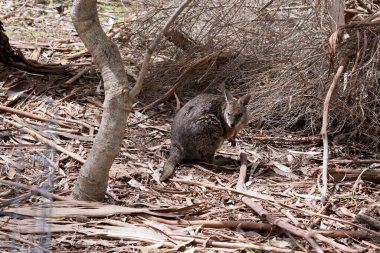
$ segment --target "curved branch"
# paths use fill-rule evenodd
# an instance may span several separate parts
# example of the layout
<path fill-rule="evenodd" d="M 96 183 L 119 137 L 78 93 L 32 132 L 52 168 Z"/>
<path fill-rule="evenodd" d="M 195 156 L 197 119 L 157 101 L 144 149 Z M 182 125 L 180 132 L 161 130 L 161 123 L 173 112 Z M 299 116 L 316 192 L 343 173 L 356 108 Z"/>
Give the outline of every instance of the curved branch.
<path fill-rule="evenodd" d="M 86 200 L 94 200 L 99 201 L 103 200 L 106 192 L 110 168 L 120 149 L 125 130 L 127 117 L 131 110 L 133 98 L 138 95 L 142 87 L 143 80 L 146 74 L 151 56 L 157 46 L 159 41 L 185 7 L 192 1 L 187 0 L 182 3 L 168 21 L 147 50 L 144 58 L 144 62 L 136 84 L 133 89 L 129 91 L 126 73 L 123 64 L 119 51 L 115 44 L 106 36 L 100 25 L 96 7 L 96 0 L 75 0 L 73 4 L 72 17 L 74 25 L 80 37 L 88 50 L 91 54 L 97 66 L 100 70 L 104 82 L 105 94 L 104 109 L 100 128 L 86 162 L 81 168 L 78 179 L 73 190 L 72 195 L 75 199 Z"/>
<path fill-rule="evenodd" d="M 322 138 L 323 142 L 323 162 L 322 177 L 323 185 L 321 190 L 321 194 L 322 202 L 323 204 L 325 202 L 328 194 L 327 189 L 328 177 L 327 173 L 328 165 L 328 138 L 327 131 L 328 121 L 328 117 L 329 105 L 332 94 L 337 84 L 337 83 L 341 76 L 346 65 L 347 65 L 348 59 L 346 56 L 342 63 L 339 67 L 336 74 L 333 79 L 332 83 L 328 91 L 324 102 L 323 109 L 323 113 L 321 133 Z"/>
<path fill-rule="evenodd" d="M 189 4 L 192 0 L 185 0 L 176 10 L 172 15 L 159 33 L 151 44 L 147 49 L 144 58 L 143 64 L 136 83 L 132 90 L 130 91 L 130 95 L 133 99 L 134 98 L 138 95 L 142 88 L 144 79 L 148 70 L 150 63 L 150 59 L 158 44 L 161 39 L 175 20 L 179 15 Z"/>
<path fill-rule="evenodd" d="M 331 239 L 327 238 L 322 235 L 312 231 L 308 231 L 297 227 L 289 223 L 281 218 L 276 217 L 264 209 L 262 205 L 259 202 L 255 201 L 248 197 L 245 196 L 240 200 L 258 214 L 261 218 L 267 221 L 271 224 L 276 226 L 292 234 L 300 237 L 305 239 L 312 246 L 315 251 L 319 253 L 323 253 L 324 251 L 317 242 L 316 239 L 317 239 L 339 249 L 343 252 L 352 253 L 356 253 L 361 251 L 353 249 L 341 244 L 337 243 Z M 241 164 L 239 176 L 238 181 L 236 186 L 237 190 L 242 191 L 246 191 L 244 183 L 246 178 L 247 166 L 247 157 L 245 153 L 241 153 L 240 156 Z"/>

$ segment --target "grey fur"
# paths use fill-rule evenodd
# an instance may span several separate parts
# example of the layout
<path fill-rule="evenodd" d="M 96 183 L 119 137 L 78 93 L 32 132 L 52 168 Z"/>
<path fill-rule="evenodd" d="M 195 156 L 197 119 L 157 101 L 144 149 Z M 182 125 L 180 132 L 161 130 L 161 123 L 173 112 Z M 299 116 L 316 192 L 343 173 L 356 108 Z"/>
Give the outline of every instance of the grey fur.
<path fill-rule="evenodd" d="M 213 162 L 215 151 L 222 145 L 225 140 L 234 138 L 237 132 L 243 128 L 247 123 L 247 114 L 245 106 L 251 96 L 247 95 L 239 99 L 229 99 L 233 95 L 228 94 L 228 100 L 226 101 L 227 96 L 223 96 L 208 94 L 201 94 L 192 99 L 179 110 L 174 119 L 171 132 L 171 142 L 170 155 L 164 166 L 163 172 L 160 178 L 161 182 L 167 180 L 173 173 L 177 164 L 183 160 L 204 161 L 211 163 Z"/>

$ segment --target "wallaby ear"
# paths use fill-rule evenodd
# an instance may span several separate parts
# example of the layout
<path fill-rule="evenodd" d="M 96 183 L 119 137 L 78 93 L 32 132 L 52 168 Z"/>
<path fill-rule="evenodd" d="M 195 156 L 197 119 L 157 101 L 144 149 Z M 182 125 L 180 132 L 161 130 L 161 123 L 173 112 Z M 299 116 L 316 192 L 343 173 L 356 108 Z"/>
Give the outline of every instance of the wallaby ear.
<path fill-rule="evenodd" d="M 224 90 L 225 101 L 226 99 L 227 103 L 230 103 L 234 101 L 234 98 L 230 92 L 226 90 Z"/>
<path fill-rule="evenodd" d="M 248 103 L 251 97 L 252 96 L 248 94 L 246 95 L 245 95 L 239 98 L 239 100 L 242 104 L 242 105 L 246 106 Z"/>

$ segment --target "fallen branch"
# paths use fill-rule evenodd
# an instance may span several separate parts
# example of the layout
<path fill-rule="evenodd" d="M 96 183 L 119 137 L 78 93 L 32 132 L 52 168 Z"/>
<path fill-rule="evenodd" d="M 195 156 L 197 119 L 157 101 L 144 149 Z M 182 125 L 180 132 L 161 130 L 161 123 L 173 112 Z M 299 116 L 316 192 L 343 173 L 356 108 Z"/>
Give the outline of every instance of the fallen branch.
<path fill-rule="evenodd" d="M 149 220 L 153 220 L 164 224 L 171 225 L 196 226 L 200 225 L 205 228 L 222 228 L 237 229 L 237 228 L 253 230 L 258 231 L 278 233 L 284 232 L 284 230 L 277 226 L 267 223 L 248 221 L 235 221 L 225 220 L 221 221 L 205 220 L 185 220 L 181 219 L 175 220 L 170 220 L 157 217 L 153 216 L 149 216 Z M 371 234 L 366 231 L 340 230 L 310 230 L 313 232 L 321 234 L 328 237 L 337 238 L 350 238 L 361 239 L 370 238 Z"/>
<path fill-rule="evenodd" d="M 329 105 L 332 94 L 342 74 L 345 67 L 348 62 L 348 58 L 346 57 L 345 57 L 342 62 L 337 71 L 337 72 L 334 77 L 331 85 L 328 91 L 324 102 L 323 111 L 323 119 L 321 131 L 321 134 L 323 142 L 323 159 L 322 178 L 323 186 L 322 184 L 321 195 L 321 199 L 322 203 L 325 203 L 327 198 L 328 192 L 327 193 L 328 179 L 328 172 L 327 174 L 328 166 L 328 137 L 327 133 L 328 121 L 328 117 Z"/>
<path fill-rule="evenodd" d="M 9 40 L 4 31 L 3 24 L 0 20 L 0 63 L 10 67 L 14 67 L 25 71 L 39 73 L 60 74 L 68 72 L 67 66 L 58 65 L 54 65 L 40 64 L 31 60 L 27 60 L 24 56 L 20 50 L 14 50 L 10 45 Z M 32 48 L 35 49 L 35 47 Z"/>
<path fill-rule="evenodd" d="M 59 151 L 71 157 L 77 161 L 81 163 L 84 163 L 85 161 L 82 157 L 76 154 L 65 149 L 54 142 L 44 137 L 35 131 L 28 128 L 25 125 L 21 120 L 21 119 L 14 115 L 14 119 L 20 123 L 18 123 L 4 118 L 4 122 L 8 123 L 18 128 L 22 131 L 30 135 L 39 141 L 54 149 Z"/>
<path fill-rule="evenodd" d="M 380 163 L 380 160 L 378 159 L 333 159 L 329 160 L 329 162 L 330 166 L 332 164 L 369 164 Z M 314 160 L 318 161 L 322 161 L 322 159 L 316 158 L 311 158 Z"/>
<path fill-rule="evenodd" d="M 184 240 L 193 242 L 202 245 L 206 245 L 210 247 L 228 248 L 235 249 L 251 249 L 261 251 L 280 253 L 300 253 L 300 251 L 295 251 L 291 249 L 283 249 L 271 246 L 260 245 L 256 244 L 248 243 L 242 243 L 220 242 L 210 239 L 212 238 L 204 239 L 194 238 L 193 236 L 175 235 L 170 237 L 177 240 Z"/>
<path fill-rule="evenodd" d="M 81 216 L 90 217 L 106 217 L 121 214 L 125 215 L 136 214 L 143 214 L 169 218 L 178 218 L 178 214 L 159 212 L 161 210 L 152 210 L 148 208 L 136 208 L 114 205 L 109 205 L 98 202 L 79 201 L 64 199 L 61 197 L 62 201 L 49 202 L 48 204 L 36 205 L 32 207 L 18 207 L 5 209 L 6 211 L 25 216 L 49 218 L 55 219 L 81 217 Z M 56 196 L 41 189 L 31 186 L 33 188 L 41 194 L 45 194 L 44 197 L 50 196 L 55 198 Z M 0 180 L 0 185 L 3 181 L 5 180 Z M 8 180 L 6 183 L 9 184 Z"/>
<path fill-rule="evenodd" d="M 48 118 L 41 116 L 25 111 L 9 107 L 2 105 L 0 105 L 0 111 L 8 112 L 11 113 L 23 116 L 29 118 L 39 121 L 44 122 L 48 122 L 56 124 L 67 127 L 71 127 L 61 120 L 57 120 L 52 118 Z"/>
<path fill-rule="evenodd" d="M 380 230 L 380 221 L 365 214 L 360 213 L 355 217 L 355 221 L 356 220 L 361 223 L 367 224 L 371 227 L 375 229 Z"/>
<path fill-rule="evenodd" d="M 74 76 L 65 82 L 65 84 L 71 84 L 77 80 L 83 75 L 91 69 L 93 67 L 86 67 L 81 70 Z"/>
<path fill-rule="evenodd" d="M 276 218 L 266 211 L 259 203 L 254 201 L 250 198 L 246 197 L 242 197 L 242 202 L 256 212 L 262 219 L 267 221 L 271 224 L 275 225 L 282 228 L 284 230 L 303 238 L 310 243 L 310 245 L 314 248 L 316 252 L 320 253 L 324 252 L 321 247 L 320 247 L 312 236 L 307 232 L 288 223 L 280 218 Z M 241 163 L 240 171 L 238 180 L 236 188 L 241 191 L 246 191 L 244 184 L 246 179 L 247 167 L 247 157 L 245 153 L 241 153 L 240 157 Z"/>
<path fill-rule="evenodd" d="M 266 211 L 260 203 L 256 202 L 250 198 L 246 197 L 242 197 L 242 202 L 244 203 L 253 210 L 264 220 L 268 221 L 270 224 L 275 225 L 292 234 L 303 238 L 314 248 L 316 252 L 321 253 L 325 251 L 320 247 L 316 241 L 317 239 L 326 243 L 344 252 L 348 252 L 352 253 L 361 251 L 349 248 L 344 245 L 337 243 L 331 239 L 317 233 L 311 231 L 307 231 L 290 224 L 286 221 L 280 218 L 278 218 Z M 239 177 L 236 187 L 239 191 L 246 191 L 244 184 L 246 178 L 247 168 L 247 157 L 245 153 L 241 153 L 240 157 L 241 161 L 241 165 Z"/>
<path fill-rule="evenodd" d="M 149 119 L 151 119 L 157 116 L 167 112 L 167 110 L 162 110 L 164 111 L 159 111 L 151 115 L 147 116 L 142 119 L 138 121 L 133 123 L 130 123 L 126 126 L 131 127 L 138 125 L 143 122 Z"/>
<path fill-rule="evenodd" d="M 30 198 L 32 195 L 32 193 L 30 192 L 18 196 L 12 199 L 4 199 L 0 200 L 0 208 L 3 208 L 13 204 L 19 204 L 23 201 Z"/>
<path fill-rule="evenodd" d="M 375 21 L 367 22 L 360 21 L 356 22 L 352 22 L 349 24 L 347 24 L 343 26 L 341 26 L 341 29 L 345 29 L 358 28 L 366 26 L 378 26 L 380 23 L 380 21 L 378 20 Z"/>
<path fill-rule="evenodd" d="M 322 141 L 321 137 L 317 136 L 303 137 L 294 137 L 290 138 L 284 137 L 280 137 L 260 136 L 249 136 L 250 141 L 251 140 L 267 142 L 276 142 L 295 143 L 318 143 Z"/>
<path fill-rule="evenodd" d="M 52 252 L 48 250 L 33 242 L 29 241 L 25 239 L 15 235 L 11 233 L 7 233 L 0 231 L 0 234 L 13 240 L 21 242 L 29 245 L 35 248 L 37 248 L 43 251 L 44 252 Z"/>
<path fill-rule="evenodd" d="M 309 228 L 319 227 L 320 221 L 321 223 L 322 218 L 318 216 L 313 216 L 309 221 Z M 329 201 L 317 212 L 321 214 L 326 214 L 328 209 L 330 208 L 332 204 L 331 201 Z"/>
<path fill-rule="evenodd" d="M 23 10 L 26 5 L 29 4 L 30 0 L 28 0 L 24 2 L 23 5 L 14 10 L 7 13 L 7 14 L 0 17 L 0 20 L 5 20 L 18 13 L 22 13 Z"/>
<path fill-rule="evenodd" d="M 235 249 L 235 251 L 241 249 L 251 249 L 259 251 L 282 253 L 302 253 L 302 252 L 289 249 L 284 249 L 272 246 L 240 242 L 229 242 L 217 241 L 212 238 L 207 238 L 203 239 L 196 235 L 189 235 L 183 234 L 179 235 L 175 232 L 169 230 L 165 232 L 159 229 L 155 228 L 154 229 L 143 226 L 138 226 L 119 221 L 109 220 L 102 222 L 111 225 L 104 225 L 96 223 L 89 223 L 85 226 L 79 225 L 75 223 L 66 222 L 66 224 L 55 222 L 53 220 L 49 220 L 49 232 L 56 233 L 61 232 L 81 234 L 85 235 L 88 237 L 105 238 L 109 238 L 128 241 L 138 241 L 153 245 L 155 250 L 157 249 L 157 244 L 160 247 L 165 247 L 174 249 L 174 252 L 178 252 L 178 247 L 188 246 L 192 245 L 192 249 L 198 248 L 197 252 L 205 252 L 206 249 L 214 250 L 219 247 L 220 252 L 226 252 L 226 249 Z M 22 227 L 25 228 L 18 232 L 24 234 L 29 234 L 46 233 L 46 228 L 42 226 L 37 226 L 29 220 L 13 220 L 5 225 L 2 229 L 9 231 L 15 231 L 16 227 Z M 85 213 L 87 211 L 82 208 L 82 212 Z"/>
<path fill-rule="evenodd" d="M 192 185 L 204 186 L 205 187 L 217 190 L 223 190 L 227 191 L 259 200 L 264 201 L 268 204 L 272 205 L 278 208 L 285 208 L 296 211 L 304 215 L 307 214 L 314 216 L 320 217 L 325 219 L 334 221 L 339 222 L 343 224 L 347 224 L 362 230 L 366 231 L 375 236 L 380 236 L 380 232 L 374 231 L 364 227 L 348 221 L 341 219 L 329 216 L 319 213 L 305 209 L 303 209 L 276 202 L 274 202 L 254 194 L 251 192 L 243 191 L 232 188 L 227 187 L 223 187 L 197 181 L 192 180 L 192 181 L 187 180 L 175 179 L 170 179 L 170 181 Z"/>
<path fill-rule="evenodd" d="M 33 193 L 37 193 L 42 196 L 50 200 L 58 200 L 62 201 L 67 200 L 67 198 L 51 193 L 47 192 L 46 189 L 39 188 L 35 186 L 30 186 L 25 184 L 13 182 L 5 180 L 1 180 L 0 178 L 0 185 L 6 185 L 21 189 L 27 190 L 32 192 Z M 24 195 L 27 196 L 29 195 Z"/>
<path fill-rule="evenodd" d="M 344 181 L 352 181 L 357 180 L 357 179 L 362 172 L 361 179 L 372 182 L 376 183 L 380 183 L 380 169 L 344 169 L 338 168 L 340 169 L 334 168 L 330 168 L 329 170 L 328 168 L 328 173 L 333 177 L 335 182 Z"/>

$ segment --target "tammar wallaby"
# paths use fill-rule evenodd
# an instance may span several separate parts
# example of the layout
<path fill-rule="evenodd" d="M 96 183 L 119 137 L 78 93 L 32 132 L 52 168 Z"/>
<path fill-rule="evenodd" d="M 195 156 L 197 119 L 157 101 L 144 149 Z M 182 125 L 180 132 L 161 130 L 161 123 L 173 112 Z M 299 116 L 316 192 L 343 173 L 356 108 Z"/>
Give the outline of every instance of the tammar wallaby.
<path fill-rule="evenodd" d="M 178 163 L 184 160 L 201 161 L 205 161 L 209 163 L 213 163 L 214 155 L 217 149 L 222 145 L 225 140 L 229 140 L 234 143 L 236 134 L 247 125 L 248 119 L 246 107 L 250 99 L 250 95 L 245 95 L 239 98 L 235 98 L 226 90 L 223 95 L 202 94 L 197 96 L 188 102 L 179 110 L 174 119 L 171 131 L 171 140 L 170 155 L 164 166 L 163 172 L 159 181 L 165 181 L 172 175 Z"/>

